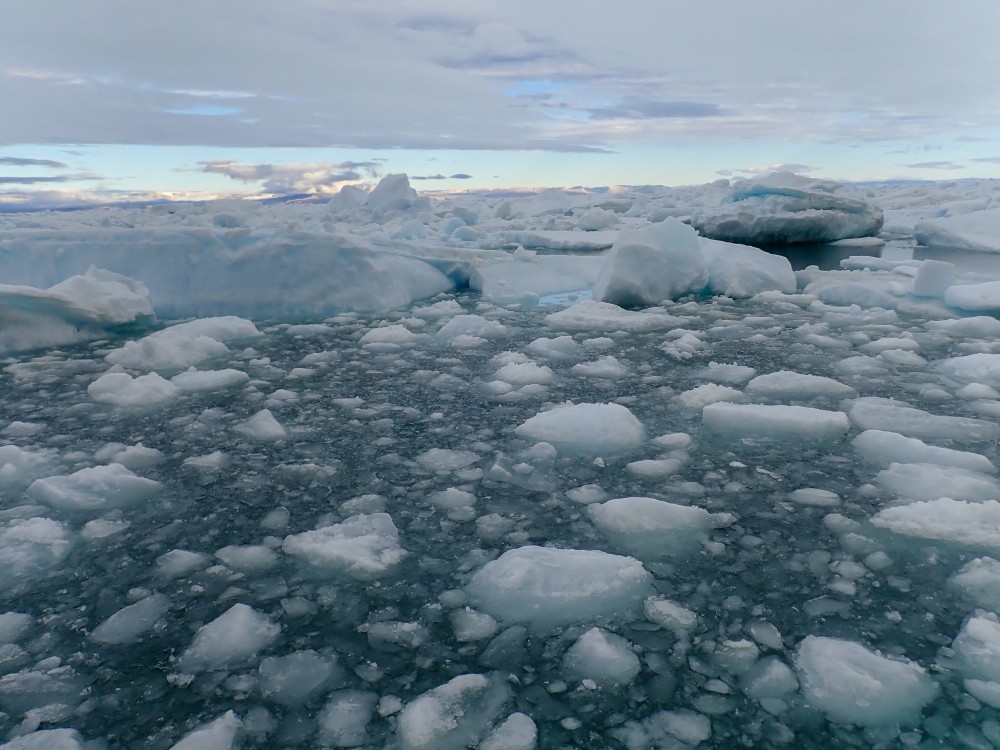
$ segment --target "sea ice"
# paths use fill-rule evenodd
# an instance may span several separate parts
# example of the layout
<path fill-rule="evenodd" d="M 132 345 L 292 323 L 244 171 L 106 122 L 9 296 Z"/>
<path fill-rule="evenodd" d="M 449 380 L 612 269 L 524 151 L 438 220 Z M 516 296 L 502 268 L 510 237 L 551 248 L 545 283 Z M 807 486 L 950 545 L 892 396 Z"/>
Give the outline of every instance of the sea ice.
<path fill-rule="evenodd" d="M 343 677 L 343 671 L 335 654 L 322 654 L 310 649 L 295 652 L 276 657 L 266 657 L 262 659 L 258 669 L 260 679 L 259 688 L 262 695 L 285 706 L 300 706 L 319 694 L 332 683 L 339 682 Z"/>
<path fill-rule="evenodd" d="M 544 322 L 548 327 L 566 331 L 607 332 L 625 331 L 636 332 L 673 328 L 684 323 L 682 318 L 660 312 L 650 311 L 643 312 L 626 310 L 615 304 L 594 300 L 587 300 L 546 316 Z"/>
<path fill-rule="evenodd" d="M 318 738 L 323 747 L 356 747 L 366 744 L 368 725 L 375 711 L 379 698 L 376 693 L 358 690 L 346 689 L 335 691 L 330 694 L 318 717 L 319 729 Z"/>
<path fill-rule="evenodd" d="M 638 229 L 622 230 L 607 256 L 594 286 L 593 299 L 626 307 L 655 305 L 689 293 L 702 291 L 708 279 L 696 232 L 690 227 L 672 218 Z"/>
<path fill-rule="evenodd" d="M 218 718 L 199 727 L 187 734 L 178 742 L 172 746 L 169 750 L 232 750 L 242 723 L 234 712 L 230 710 Z"/>
<path fill-rule="evenodd" d="M 109 353 L 106 358 L 110 362 L 130 369 L 177 373 L 208 359 L 225 355 L 230 351 L 225 344 L 257 337 L 260 333 L 251 321 L 233 316 L 203 318 L 174 325 L 148 335 L 136 341 L 131 341 Z"/>
<path fill-rule="evenodd" d="M 636 559 L 598 551 L 526 546 L 507 551 L 497 559 L 487 563 L 471 578 L 466 589 L 472 603 L 481 610 L 504 622 L 523 623 L 536 632 L 544 633 L 557 627 L 579 622 L 601 621 L 623 617 L 640 608 L 644 599 L 650 593 L 650 575 Z"/>
<path fill-rule="evenodd" d="M 640 662 L 627 640 L 602 628 L 594 627 L 582 634 L 565 654 L 562 664 L 564 673 L 576 680 L 590 679 L 604 687 L 627 685 L 637 676 L 641 669 Z"/>
<path fill-rule="evenodd" d="M 746 384 L 746 394 L 756 397 L 794 399 L 817 398 L 846 398 L 856 395 L 855 389 L 831 378 L 782 370 L 755 377 Z"/>
<path fill-rule="evenodd" d="M 699 238 L 699 246 L 709 275 L 707 288 L 710 293 L 736 299 L 751 297 L 761 293 L 774 291 L 792 293 L 797 289 L 796 278 L 789 261 L 785 257 L 765 252 L 755 247 L 704 238 Z"/>
<path fill-rule="evenodd" d="M 834 638 L 807 636 L 797 647 L 795 662 L 805 699 L 837 722 L 865 726 L 896 724 L 912 724 L 918 721 L 923 707 L 934 698 L 938 691 L 937 685 L 920 665 L 906 659 L 891 659 L 880 655 L 855 642 Z"/>
<path fill-rule="evenodd" d="M 288 436 L 288 430 L 277 420 L 269 409 L 263 409 L 248 419 L 236 425 L 234 429 L 241 434 L 252 439 L 265 442 L 285 440 Z"/>
<path fill-rule="evenodd" d="M 950 542 L 1000 551 L 1000 503 L 993 500 L 982 502 L 969 502 L 942 497 L 935 500 L 914 503 L 882 510 L 871 519 L 873 524 L 903 535 Z"/>
<path fill-rule="evenodd" d="M 153 594 L 137 602 L 120 609 L 95 628 L 90 635 L 93 640 L 108 644 L 127 644 L 135 642 L 147 631 L 153 628 L 167 613 L 169 606 L 169 598 L 162 594 Z"/>
<path fill-rule="evenodd" d="M 278 637 L 282 627 L 251 607 L 242 603 L 234 605 L 220 616 L 199 628 L 191 644 L 183 653 L 177 661 L 178 668 L 186 672 L 197 672 L 224 669 L 243 665 Z"/>
<path fill-rule="evenodd" d="M 730 188 L 727 201 L 714 210 L 701 211 L 692 218 L 692 225 L 706 238 L 753 245 L 784 245 L 802 243 L 819 243 L 875 235 L 883 225 L 883 210 L 863 201 L 834 194 L 840 187 L 836 183 L 799 176 L 788 172 L 774 172 L 768 176 L 738 181 Z"/>
<path fill-rule="evenodd" d="M 916 438 L 909 438 L 898 433 L 881 430 L 870 429 L 863 432 L 851 441 L 855 450 L 865 461 L 887 467 L 890 463 L 913 464 L 934 464 L 940 466 L 950 466 L 983 473 L 996 473 L 997 469 L 991 461 L 980 454 L 929 445 Z"/>
<path fill-rule="evenodd" d="M 704 406 L 702 417 L 703 426 L 714 434 L 731 440 L 746 437 L 786 440 L 801 439 L 820 441 L 836 440 L 846 435 L 850 426 L 848 418 L 843 412 L 823 410 L 810 407 L 785 405 L 741 404 L 721 402 Z"/>
<path fill-rule="evenodd" d="M 628 408 L 619 404 L 582 403 L 578 404 L 564 404 L 530 418 L 515 429 L 517 435 L 533 440 L 550 443 L 562 453 L 590 456 L 619 453 L 639 447 L 645 439 L 645 429 Z"/>
<path fill-rule="evenodd" d="M 282 547 L 284 552 L 298 559 L 304 565 L 304 571 L 312 577 L 327 578 L 345 575 L 361 580 L 371 580 L 387 575 L 406 557 L 407 553 L 399 544 L 399 533 L 390 516 L 385 513 L 355 515 L 340 523 L 285 537 Z"/>
<path fill-rule="evenodd" d="M 875 484 L 898 496 L 901 502 L 934 500 L 941 497 L 948 497 L 954 500 L 971 501 L 1000 500 L 1000 483 L 994 478 L 978 472 L 952 466 L 944 466 L 928 463 L 891 463 L 888 468 L 881 471 L 875 477 Z"/>
<path fill-rule="evenodd" d="M 95 402 L 126 408 L 141 408 L 154 407 L 175 399 L 183 391 L 177 385 L 165 379 L 155 372 L 135 377 L 125 372 L 107 372 L 88 386 L 88 393 Z"/>
<path fill-rule="evenodd" d="M 408 703 L 399 715 L 397 733 L 401 750 L 462 750 L 477 743 L 510 697 L 510 689 L 499 675 L 489 677 L 479 674 L 462 674 L 441 685 L 430 690 Z"/>
<path fill-rule="evenodd" d="M 730 513 L 712 514 L 700 508 L 675 504 L 646 497 L 624 497 L 586 506 L 588 514 L 594 522 L 620 549 L 641 559 L 655 559 L 688 553 L 707 537 L 710 530 L 731 525 L 735 519 Z"/>
<path fill-rule="evenodd" d="M 158 482 L 138 476 L 120 464 L 114 463 L 106 465 L 81 469 L 69 475 L 52 476 L 34 481 L 26 491 L 27 496 L 54 509 L 69 512 L 102 512 L 107 510 L 127 507 L 148 501 L 162 491 L 162 485 Z"/>

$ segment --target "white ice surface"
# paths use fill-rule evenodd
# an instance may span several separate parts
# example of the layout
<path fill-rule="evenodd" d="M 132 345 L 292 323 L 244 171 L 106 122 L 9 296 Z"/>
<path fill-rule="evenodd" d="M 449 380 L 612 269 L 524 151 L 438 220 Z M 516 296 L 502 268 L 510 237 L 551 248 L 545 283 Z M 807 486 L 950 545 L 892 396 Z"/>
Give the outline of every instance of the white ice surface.
<path fill-rule="evenodd" d="M 177 662 L 177 667 L 186 672 L 196 672 L 241 666 L 248 662 L 261 650 L 277 638 L 282 627 L 260 612 L 245 604 L 235 604 L 219 616 L 198 629 L 190 646 L 182 653 Z"/>
<path fill-rule="evenodd" d="M 561 404 L 550 410 L 536 414 L 515 429 L 517 435 L 533 440 L 546 442 L 554 446 L 561 452 L 584 455 L 609 455 L 637 448 L 645 440 L 645 428 L 627 407 L 617 404 Z"/>
<path fill-rule="evenodd" d="M 345 575 L 361 580 L 370 580 L 388 575 L 408 554 L 399 544 L 399 533 L 390 516 L 386 513 L 356 514 L 340 523 L 285 537 L 282 547 L 283 551 L 299 560 L 310 575 L 322 578 L 336 577 Z"/>

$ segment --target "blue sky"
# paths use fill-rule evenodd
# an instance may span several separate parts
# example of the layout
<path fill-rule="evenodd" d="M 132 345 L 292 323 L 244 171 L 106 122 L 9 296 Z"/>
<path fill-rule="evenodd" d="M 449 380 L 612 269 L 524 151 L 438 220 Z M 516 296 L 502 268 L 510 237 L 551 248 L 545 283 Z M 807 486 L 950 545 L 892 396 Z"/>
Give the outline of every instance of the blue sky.
<path fill-rule="evenodd" d="M 823 4 L 784 0 L 599 1 L 451 0 L 288 0 L 280 4 L 262 0 L 102 0 L 5 0 L 0 39 L 0 202 L 34 205 L 140 198 L 336 192 L 343 184 L 372 182 L 385 173 L 406 172 L 420 189 L 629 184 L 692 184 L 786 167 L 815 176 L 846 180 L 1000 178 L 1000 48 L 993 39 L 1000 24 L 1000 2 L 980 0 L 951 4 L 921 0 L 845 0 Z"/>

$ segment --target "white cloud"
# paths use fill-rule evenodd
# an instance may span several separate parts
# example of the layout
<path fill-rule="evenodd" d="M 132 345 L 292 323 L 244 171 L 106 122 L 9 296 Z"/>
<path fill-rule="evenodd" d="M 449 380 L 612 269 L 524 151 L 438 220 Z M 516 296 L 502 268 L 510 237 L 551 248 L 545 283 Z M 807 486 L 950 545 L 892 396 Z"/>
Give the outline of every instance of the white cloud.
<path fill-rule="evenodd" d="M 263 193 L 287 195 L 300 193 L 329 194 L 337 193 L 343 185 L 377 177 L 380 173 L 376 162 L 354 162 L 299 164 L 295 163 L 277 164 L 251 164 L 228 161 L 200 162 L 200 172 L 223 175 L 243 183 L 258 183 Z"/>

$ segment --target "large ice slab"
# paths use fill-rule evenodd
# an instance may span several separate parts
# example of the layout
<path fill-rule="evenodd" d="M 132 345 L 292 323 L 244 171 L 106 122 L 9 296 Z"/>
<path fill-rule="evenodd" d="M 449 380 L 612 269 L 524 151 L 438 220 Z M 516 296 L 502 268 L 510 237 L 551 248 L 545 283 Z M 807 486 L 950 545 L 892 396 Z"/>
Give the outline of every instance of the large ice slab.
<path fill-rule="evenodd" d="M 27 488 L 26 495 L 55 509 L 68 512 L 99 513 L 107 510 L 127 507 L 148 501 L 162 490 L 162 485 L 158 482 L 138 476 L 121 464 L 114 463 L 106 465 L 81 469 L 71 474 L 54 476 L 36 480 Z"/>
<path fill-rule="evenodd" d="M 787 258 L 746 245 L 703 238 L 699 238 L 699 245 L 709 277 L 707 289 L 709 293 L 734 298 L 745 298 L 769 291 L 792 293 L 797 290 L 797 281 L 791 265 Z"/>
<path fill-rule="evenodd" d="M 388 513 L 372 513 L 353 516 L 340 523 L 285 537 L 282 548 L 285 553 L 293 556 L 302 563 L 304 572 L 313 577 L 328 578 L 346 575 L 361 580 L 371 580 L 389 574 L 408 554 L 399 544 L 399 533 Z"/>
<path fill-rule="evenodd" d="M 638 332 L 674 328 L 686 322 L 680 317 L 653 311 L 643 312 L 625 310 L 615 304 L 593 300 L 587 300 L 546 316 L 544 321 L 547 326 L 561 330 L 574 331 L 611 332 L 619 331 Z"/>
<path fill-rule="evenodd" d="M 512 692 L 500 675 L 462 674 L 421 695 L 406 705 L 399 715 L 397 733 L 401 750 L 459 750 L 476 745 L 509 698 Z"/>
<path fill-rule="evenodd" d="M 848 405 L 847 412 L 852 424 L 863 430 L 878 430 L 897 433 L 921 439 L 990 440 L 1000 437 L 1000 425 L 981 419 L 934 414 L 899 403 L 876 398 L 858 398 Z"/>
<path fill-rule="evenodd" d="M 919 245 L 983 252 L 1000 253 L 1000 207 L 957 215 L 920 221 L 914 227 L 913 234 Z"/>
<path fill-rule="evenodd" d="M 91 266 L 84 274 L 72 276 L 46 289 L 23 285 L 0 284 L 0 353 L 66 345 L 99 338 L 132 325 L 147 325 L 155 320 L 148 289 L 142 283 L 121 275 Z"/>
<path fill-rule="evenodd" d="M 527 546 L 505 552 L 497 559 L 486 564 L 474 575 L 466 587 L 470 600 L 481 610 L 504 622 L 522 623 L 538 633 L 579 622 L 604 621 L 625 617 L 641 608 L 645 597 L 651 594 L 651 577 L 638 560 L 600 551 Z"/>
<path fill-rule="evenodd" d="M 215 670 L 243 665 L 274 640 L 281 633 L 281 626 L 253 608 L 244 604 L 235 604 L 220 616 L 198 629 L 191 644 L 180 657 L 177 664 L 180 669 L 189 672 Z"/>
<path fill-rule="evenodd" d="M 1000 503 L 993 500 L 982 502 L 969 502 L 942 497 L 934 500 L 914 503 L 882 510 L 871 519 L 873 524 L 903 535 L 948 542 L 1000 551 Z"/>
<path fill-rule="evenodd" d="M 877 233 L 884 223 L 882 210 L 862 200 L 835 194 L 841 188 L 837 183 L 803 177 L 786 172 L 777 172 L 765 177 L 736 182 L 730 189 L 728 200 L 715 209 L 698 212 L 692 218 L 692 224 L 704 237 L 731 242 L 755 245 L 781 245 L 830 242 L 843 239 L 871 236 Z"/>
<path fill-rule="evenodd" d="M 695 230 L 671 217 L 664 221 L 639 229 L 622 230 L 606 258 L 593 288 L 593 299 L 623 306 L 649 306 L 690 293 L 702 291 L 709 280 Z"/>
<path fill-rule="evenodd" d="M 565 404 L 535 415 L 516 428 L 515 433 L 520 436 L 553 445 L 561 452 L 588 455 L 608 455 L 633 449 L 641 445 L 645 437 L 645 428 L 627 407 L 613 403 L 603 404 L 585 403 L 581 404 Z"/>
<path fill-rule="evenodd" d="M 59 566 L 69 554 L 73 544 L 73 537 L 69 529 L 61 523 L 45 517 L 24 518 L 0 522 L 0 565 L 4 574 L 0 578 L 0 591 L 15 590 L 34 583 Z"/>
<path fill-rule="evenodd" d="M 154 309 L 160 317 L 182 317 L 233 314 L 259 318 L 318 316 L 346 309 L 359 310 L 394 309 L 454 288 L 454 281 L 438 268 L 402 247 L 376 246 L 362 238 L 327 232 L 290 231 L 282 226 L 263 228 L 177 227 L 15 229 L 4 232 L 0 240 L 0 273 L 7 283 L 46 288 L 94 265 L 142 282 L 148 288 Z"/>
<path fill-rule="evenodd" d="M 807 636 L 798 646 L 795 661 L 804 698 L 836 722 L 869 726 L 916 723 L 919 719 L 922 708 L 939 692 L 936 684 L 919 664 L 905 659 L 891 659 L 876 653 L 855 642 L 834 638 Z"/>
<path fill-rule="evenodd" d="M 727 402 L 717 402 L 704 407 L 702 414 L 703 426 L 715 435 L 730 439 L 739 439 L 745 437 L 786 440 L 802 439 L 817 440 L 835 440 L 847 434 L 850 424 L 848 418 L 843 412 L 818 409 L 810 407 L 786 405 L 741 404 Z"/>
<path fill-rule="evenodd" d="M 625 497 L 587 506 L 587 513 L 598 527 L 623 551 L 643 559 L 664 558 L 691 553 L 712 529 L 728 526 L 736 519 L 730 514 L 712 514 L 701 508 L 676 504 L 647 497 Z"/>
<path fill-rule="evenodd" d="M 963 310 L 975 312 L 993 312 L 1000 311 L 1000 281 L 990 281 L 981 283 L 967 284 L 956 284 L 948 287 L 944 293 L 944 300 L 948 305 Z"/>
<path fill-rule="evenodd" d="M 891 463 L 911 464 L 915 463 L 957 467 L 977 472 L 994 473 L 998 470 L 989 459 L 980 454 L 929 445 L 917 438 L 910 438 L 895 432 L 871 429 L 863 432 L 852 440 L 852 445 L 857 453 L 866 461 L 887 467 Z"/>

